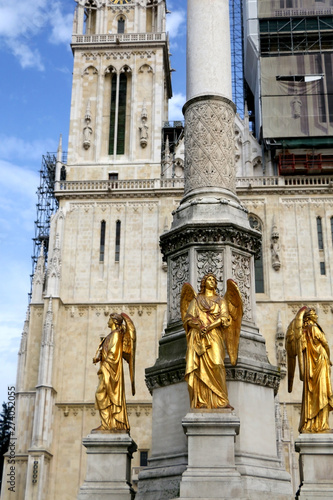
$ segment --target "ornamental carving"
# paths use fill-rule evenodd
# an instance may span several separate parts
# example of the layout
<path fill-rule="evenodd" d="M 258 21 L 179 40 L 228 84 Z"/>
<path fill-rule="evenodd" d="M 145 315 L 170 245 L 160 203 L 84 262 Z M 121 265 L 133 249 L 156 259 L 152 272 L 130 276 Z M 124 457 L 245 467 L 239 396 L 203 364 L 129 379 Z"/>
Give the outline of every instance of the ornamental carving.
<path fill-rule="evenodd" d="M 244 313 L 243 318 L 249 321 L 253 320 L 252 316 L 251 301 L 251 282 L 250 261 L 249 257 L 238 253 L 232 252 L 232 278 L 237 284 L 241 292 L 242 297 L 243 301 Z"/>
<path fill-rule="evenodd" d="M 280 376 L 278 372 L 266 373 L 260 371 L 254 368 L 249 369 L 240 365 L 235 367 L 226 366 L 226 375 L 227 381 L 236 381 L 248 383 L 274 389 L 274 394 L 276 395 L 278 391 L 280 383 Z M 163 373 L 156 371 L 156 373 L 146 373 L 145 381 L 148 389 L 151 394 L 155 388 L 163 387 L 184 381 L 185 373 L 185 358 L 183 364 L 172 367 L 163 370 Z"/>
<path fill-rule="evenodd" d="M 169 299 L 170 303 L 169 308 L 169 318 L 171 322 L 175 321 L 180 319 L 180 296 L 182 287 L 185 282 L 189 281 L 189 257 L 187 253 L 180 255 L 171 260 L 170 283 L 170 295 Z"/>
<path fill-rule="evenodd" d="M 188 246 L 204 243 L 206 245 L 228 244 L 241 250 L 256 255 L 260 254 L 261 246 L 261 234 L 237 229 L 231 225 L 211 226 L 206 225 L 202 226 L 197 225 L 183 228 L 179 231 L 175 231 L 161 236 L 160 241 L 160 245 L 164 260 L 170 255 Z"/>
<path fill-rule="evenodd" d="M 212 251 L 197 251 L 197 278 L 198 288 L 200 288 L 201 279 L 208 273 L 212 273 L 216 276 L 217 280 L 223 290 L 224 276 L 224 253 L 223 248 L 220 252 Z"/>
<path fill-rule="evenodd" d="M 235 169 L 234 136 L 234 118 L 235 114 L 232 106 L 224 100 L 212 99 L 194 101 L 185 111 L 185 142 L 186 146 L 185 163 L 185 194 L 197 188 L 218 187 L 228 189 L 235 193 L 236 174 Z"/>

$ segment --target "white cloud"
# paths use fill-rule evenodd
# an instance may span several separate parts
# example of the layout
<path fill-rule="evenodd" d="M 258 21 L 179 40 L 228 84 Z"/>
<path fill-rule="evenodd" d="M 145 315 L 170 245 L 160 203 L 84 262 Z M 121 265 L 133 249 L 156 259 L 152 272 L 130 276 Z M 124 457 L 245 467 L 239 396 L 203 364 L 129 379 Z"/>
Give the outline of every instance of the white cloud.
<path fill-rule="evenodd" d="M 73 22 L 73 13 L 64 14 L 60 8 L 59 4 L 55 6 L 54 11 L 50 19 L 50 23 L 52 27 L 52 33 L 49 39 L 51 43 L 58 44 L 64 43 L 69 45 L 71 39 Z"/>
<path fill-rule="evenodd" d="M 178 93 L 174 95 L 173 96 L 169 102 L 169 120 L 171 121 L 184 120 L 182 109 L 186 101 L 186 97 L 181 93 Z"/>
<path fill-rule="evenodd" d="M 20 64 L 22 68 L 34 67 L 41 71 L 44 71 L 44 66 L 41 60 L 40 54 L 38 50 L 33 50 L 27 45 L 15 37 L 14 39 L 8 39 L 7 44 L 8 48 L 12 51 L 13 55 L 18 59 Z"/>
<path fill-rule="evenodd" d="M 172 13 L 167 16 L 167 30 L 169 34 L 171 40 L 184 34 L 186 19 L 186 12 L 183 10 L 174 10 L 176 11 L 172 11 Z"/>
<path fill-rule="evenodd" d="M 45 151 L 55 151 L 57 147 L 56 143 L 53 139 L 40 140 L 36 140 L 29 142 L 13 136 L 7 136 L 4 134 L 0 134 L 0 159 L 13 161 L 19 160 L 23 160 L 26 162 L 36 162 L 38 167 L 40 164 L 41 158 Z"/>
<path fill-rule="evenodd" d="M 51 27 L 50 41 L 53 43 L 69 43 L 73 16 L 72 11 L 74 6 L 74 2 L 71 7 L 71 13 L 68 13 L 68 3 L 57 0 L 51 2 L 48 0 L 34 0 L 33 2 L 25 0 L 14 0 L 16 1 L 8 4 L 8 0 L 0 0 L 0 40 L 13 54 L 19 61 L 23 68 L 30 67 L 34 67 L 42 72 L 44 68 L 39 50 L 33 47 L 33 38 Z"/>

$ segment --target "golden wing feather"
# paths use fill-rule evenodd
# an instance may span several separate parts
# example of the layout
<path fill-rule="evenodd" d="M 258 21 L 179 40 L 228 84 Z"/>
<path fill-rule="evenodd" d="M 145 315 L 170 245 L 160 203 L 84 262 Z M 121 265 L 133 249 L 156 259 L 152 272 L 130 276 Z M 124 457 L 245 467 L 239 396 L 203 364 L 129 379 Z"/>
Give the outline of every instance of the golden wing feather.
<path fill-rule="evenodd" d="M 125 333 L 123 337 L 123 357 L 129 364 L 130 377 L 133 397 L 135 394 L 135 365 L 136 343 L 136 330 L 134 325 L 130 317 L 124 313 L 121 313 L 121 315 L 124 319 L 126 325 L 126 329 Z"/>
<path fill-rule="evenodd" d="M 229 326 L 224 330 L 226 347 L 228 352 L 231 363 L 233 366 L 236 364 L 238 356 L 238 351 L 241 327 L 242 320 L 243 314 L 243 303 L 240 291 L 236 283 L 233 280 L 229 279 L 227 281 L 227 290 L 224 298 L 227 302 L 229 313 L 231 317 L 231 322 Z"/>
<path fill-rule="evenodd" d="M 296 345 L 295 330 L 295 319 L 293 319 L 289 325 L 287 331 L 286 336 L 285 345 L 287 356 L 287 361 L 288 383 L 288 393 L 292 392 L 293 383 L 296 363 L 297 349 Z"/>
<path fill-rule="evenodd" d="M 190 283 L 184 283 L 184 284 L 181 291 L 180 306 L 181 316 L 183 323 L 190 303 L 197 295 Z"/>
<path fill-rule="evenodd" d="M 287 329 L 285 345 L 287 354 L 288 385 L 288 392 L 292 392 L 293 383 L 296 364 L 296 358 L 298 358 L 300 380 L 303 381 L 304 377 L 304 368 L 302 348 L 302 340 L 303 318 L 306 307 L 302 307 L 298 312 L 295 318 L 292 320 Z"/>

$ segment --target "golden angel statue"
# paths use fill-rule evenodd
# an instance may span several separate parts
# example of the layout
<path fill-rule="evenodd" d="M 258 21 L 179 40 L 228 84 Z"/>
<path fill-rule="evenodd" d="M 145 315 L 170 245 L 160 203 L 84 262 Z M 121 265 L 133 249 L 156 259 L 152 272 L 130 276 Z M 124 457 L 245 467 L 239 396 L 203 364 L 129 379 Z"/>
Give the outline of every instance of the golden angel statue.
<path fill-rule="evenodd" d="M 135 395 L 135 363 L 136 331 L 135 327 L 131 319 L 124 313 L 119 314 L 113 313 L 109 317 L 108 327 L 112 330 L 100 343 L 93 359 L 93 363 L 100 361 L 100 367 L 98 371 L 99 381 L 95 397 L 95 406 L 99 411 L 101 419 L 101 425 L 93 431 L 101 431 L 105 430 L 114 431 L 130 431 L 126 407 L 125 394 L 125 388 L 123 368 L 123 358 L 129 363 L 130 378 L 132 387 L 132 394 Z"/>
<path fill-rule="evenodd" d="M 243 305 L 240 292 L 235 282 L 229 279 L 227 283 L 227 292 L 223 298 L 217 294 L 217 280 L 214 274 L 210 273 L 205 275 L 201 281 L 201 286 L 198 296 L 189 283 L 184 283 L 181 294 L 181 315 L 187 339 L 186 366 L 185 378 L 188 384 L 191 408 L 232 408 L 229 404 L 226 382 L 226 373 L 224 364 L 225 345 L 233 366 L 237 361 L 241 325 L 243 313 Z"/>
<path fill-rule="evenodd" d="M 333 396 L 330 375 L 331 370 L 330 353 L 329 347 L 324 332 L 317 322 L 318 318 L 315 310 L 311 307 L 304 306 L 298 312 L 288 327 L 286 337 L 286 347 L 288 362 L 288 392 L 292 391 L 296 362 L 296 357 L 298 360 L 300 380 L 303 382 L 303 390 L 301 416 L 299 427 L 299 432 L 303 433 L 307 432 L 309 433 L 324 432 L 329 430 L 329 412 L 333 410 Z"/>

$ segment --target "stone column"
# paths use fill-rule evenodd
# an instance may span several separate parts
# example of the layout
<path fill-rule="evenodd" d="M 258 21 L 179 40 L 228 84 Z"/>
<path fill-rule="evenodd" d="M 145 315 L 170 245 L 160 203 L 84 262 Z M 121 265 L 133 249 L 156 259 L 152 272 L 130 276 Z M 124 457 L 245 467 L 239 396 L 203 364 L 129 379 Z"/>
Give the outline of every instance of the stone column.
<path fill-rule="evenodd" d="M 134 500 L 135 493 L 131 485 L 131 464 L 132 454 L 138 449 L 133 439 L 126 433 L 99 432 L 90 434 L 82 441 L 87 450 L 87 470 L 85 480 L 79 491 L 78 500 Z"/>
<path fill-rule="evenodd" d="M 152 450 L 149 466 L 139 476 L 138 500 L 162 500 L 176 498 L 181 477 L 187 466 L 187 455 L 189 450 L 182 434 L 182 421 L 189 408 L 189 397 L 184 379 L 185 367 L 186 339 L 180 315 L 180 295 L 183 284 L 189 281 L 197 291 L 203 276 L 209 272 L 216 274 L 220 295 L 225 293 L 227 279 L 232 278 L 238 285 L 243 298 L 244 310 L 237 366 L 232 367 L 227 358 L 225 362 L 230 402 L 240 420 L 241 430 L 235 445 L 235 465 L 241 478 L 244 495 L 248 500 L 289 499 L 292 493 L 290 477 L 282 467 L 277 456 L 274 395 L 278 389 L 280 377 L 278 369 L 269 363 L 264 339 L 255 323 L 255 295 L 254 258 L 260 247 L 260 233 L 250 227 L 247 211 L 241 204 L 236 194 L 235 183 L 234 105 L 231 100 L 231 77 L 228 0 L 188 0 L 187 101 L 184 107 L 185 119 L 185 194 L 174 214 L 171 229 L 160 237 L 160 244 L 164 259 L 168 266 L 168 324 L 164 335 L 160 342 L 158 359 L 153 367 L 146 369 L 146 383 L 153 396 L 153 423 Z M 202 498 L 219 498 L 219 496 L 205 496 Z M 168 440 L 163 434 L 168 429 Z"/>
<path fill-rule="evenodd" d="M 299 497 L 300 500 L 308 500 L 323 499 L 328 500 L 333 498 L 333 433 L 321 433 L 319 434 L 300 434 L 298 438 L 295 442 L 295 449 L 300 455 L 299 459 L 300 469 L 300 481 L 301 485 Z"/>

